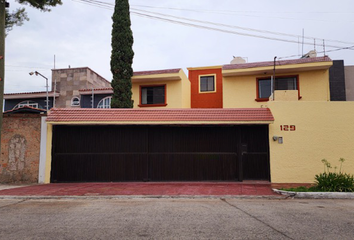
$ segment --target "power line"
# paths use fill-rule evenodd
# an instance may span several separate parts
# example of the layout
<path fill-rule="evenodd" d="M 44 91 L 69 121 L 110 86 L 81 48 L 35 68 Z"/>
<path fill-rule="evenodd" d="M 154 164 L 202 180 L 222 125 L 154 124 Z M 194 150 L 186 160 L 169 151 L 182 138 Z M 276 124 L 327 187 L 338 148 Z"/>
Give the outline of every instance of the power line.
<path fill-rule="evenodd" d="M 230 28 L 234 28 L 241 29 L 247 31 L 252 31 L 282 36 L 295 37 L 297 38 L 301 36 L 298 35 L 288 34 L 263 30 L 259 30 L 255 29 L 236 26 L 211 22 L 185 18 L 182 17 L 165 14 L 148 11 L 135 8 L 130 8 L 134 10 L 130 12 L 133 14 L 142 17 L 149 18 L 181 25 L 198 28 L 210 30 L 232 34 L 253 37 L 292 43 L 297 43 L 298 45 L 298 40 L 291 40 L 279 38 L 269 37 L 262 35 L 258 35 L 227 30 L 190 23 L 186 22 L 178 21 L 178 20 L 182 20 L 212 25 L 225 27 Z M 114 9 L 114 4 L 93 0 L 73 0 L 75 1 L 94 6 L 107 9 Z M 349 44 L 354 44 L 354 43 L 346 42 L 335 40 L 325 40 L 331 42 L 335 42 Z M 338 49 L 342 49 L 340 46 L 326 45 L 328 47 L 336 48 Z M 304 38 L 314 40 L 319 38 L 309 37 Z M 304 44 L 309 45 L 313 45 L 313 43 L 308 42 L 304 42 Z M 176 20 L 169 19 L 163 17 L 175 18 Z M 161 16 L 165 16 L 161 17 L 150 15 L 152 14 Z M 353 50 L 351 47 L 346 49 Z"/>
<path fill-rule="evenodd" d="M 343 50 L 354 50 L 354 45 L 352 46 L 339 48 L 337 49 L 328 50 L 324 51 L 316 52 L 318 54 L 332 52 Z M 279 61 L 281 59 L 292 58 L 296 57 L 300 57 L 303 55 L 297 54 L 295 55 L 286 56 L 282 57 L 278 57 Z"/>
<path fill-rule="evenodd" d="M 162 16 L 170 17 L 189 21 L 202 23 L 219 26 L 231 28 L 241 29 L 247 31 L 253 31 L 262 33 L 266 33 L 276 35 L 293 37 L 297 38 L 303 36 L 298 35 L 283 33 L 257 29 L 241 27 L 239 26 L 224 24 L 211 22 L 207 21 L 203 21 L 192 19 L 175 16 L 171 15 L 153 12 L 132 8 L 134 10 L 142 12 L 145 12 Z M 327 42 L 336 42 L 346 44 L 354 44 L 354 42 L 345 42 L 337 40 L 332 40 L 326 39 Z M 310 37 L 303 37 L 306 39 L 315 40 L 320 38 Z M 332 46 L 337 48 L 339 47 L 337 46 Z"/>

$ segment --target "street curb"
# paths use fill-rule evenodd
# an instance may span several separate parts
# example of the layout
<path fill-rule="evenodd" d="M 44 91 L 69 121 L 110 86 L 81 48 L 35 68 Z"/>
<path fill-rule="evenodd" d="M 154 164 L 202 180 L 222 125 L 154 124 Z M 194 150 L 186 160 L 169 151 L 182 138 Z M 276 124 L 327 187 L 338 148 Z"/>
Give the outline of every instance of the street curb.
<path fill-rule="evenodd" d="M 286 191 L 275 189 L 271 189 L 276 193 L 281 194 L 285 196 L 293 198 L 312 199 L 354 199 L 354 193 L 346 192 L 300 192 Z"/>
<path fill-rule="evenodd" d="M 264 195 L 260 196 L 254 195 L 211 195 L 213 196 L 205 195 L 177 195 L 173 196 L 167 195 L 110 195 L 88 196 L 18 196 L 4 195 L 0 195 L 0 199 L 12 199 L 29 200 L 52 199 L 70 199 L 74 200 L 87 199 L 138 199 L 136 198 L 145 199 L 270 199 L 268 200 L 275 199 L 285 199 L 285 197 L 281 195 L 278 196 L 274 195 Z"/>

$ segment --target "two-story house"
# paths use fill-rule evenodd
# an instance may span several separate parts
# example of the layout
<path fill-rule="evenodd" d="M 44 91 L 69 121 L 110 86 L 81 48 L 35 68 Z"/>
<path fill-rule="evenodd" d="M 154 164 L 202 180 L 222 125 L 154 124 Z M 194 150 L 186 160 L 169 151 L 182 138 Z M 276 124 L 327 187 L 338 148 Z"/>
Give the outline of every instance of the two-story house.
<path fill-rule="evenodd" d="M 134 109 L 109 109 L 112 90 L 109 86 L 97 87 L 88 86 L 80 89 L 71 96 L 79 97 L 80 107 L 69 107 L 53 108 L 48 115 L 46 123 L 46 135 L 47 143 L 45 156 L 41 158 L 40 182 L 115 181 L 232 181 L 263 180 L 275 183 L 310 183 L 323 168 L 321 159 L 325 158 L 333 163 L 341 157 L 349 159 L 353 156 L 354 118 L 354 102 L 335 101 L 345 97 L 344 78 L 333 80 L 333 61 L 327 57 L 299 59 L 252 63 L 242 63 L 208 67 L 194 67 L 188 69 L 188 77 L 179 69 L 175 69 L 145 72 L 135 72 L 132 81 Z M 353 161 L 347 161 L 347 171 L 353 173 L 354 165 Z"/>

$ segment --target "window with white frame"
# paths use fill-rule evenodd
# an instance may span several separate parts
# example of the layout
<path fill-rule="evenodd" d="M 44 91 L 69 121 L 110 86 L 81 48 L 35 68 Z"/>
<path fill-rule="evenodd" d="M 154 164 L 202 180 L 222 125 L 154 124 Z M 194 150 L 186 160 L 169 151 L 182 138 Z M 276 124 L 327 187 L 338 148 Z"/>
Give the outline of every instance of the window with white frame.
<path fill-rule="evenodd" d="M 215 92 L 215 76 L 213 75 L 209 76 L 200 76 L 200 92 Z"/>
<path fill-rule="evenodd" d="M 80 106 L 80 98 L 78 97 L 73 97 L 71 101 L 71 106 Z"/>
<path fill-rule="evenodd" d="M 17 104 L 13 109 L 21 108 L 25 106 L 33 107 L 35 108 L 39 108 L 39 104 L 37 102 L 30 100 L 25 100 L 27 101 L 23 101 Z"/>
<path fill-rule="evenodd" d="M 101 100 L 99 102 L 97 106 L 97 108 L 111 108 L 111 101 L 112 97 L 110 96 L 105 98 L 104 98 Z"/>

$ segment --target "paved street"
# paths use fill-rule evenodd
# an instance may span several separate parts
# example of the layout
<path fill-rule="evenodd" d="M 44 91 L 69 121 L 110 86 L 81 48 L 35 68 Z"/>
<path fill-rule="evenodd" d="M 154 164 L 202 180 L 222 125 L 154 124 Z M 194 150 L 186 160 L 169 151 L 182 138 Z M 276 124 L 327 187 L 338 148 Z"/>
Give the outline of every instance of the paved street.
<path fill-rule="evenodd" d="M 214 199 L 202 198 L 190 199 L 186 198 L 166 199 L 138 198 L 86 199 L 81 198 L 77 199 L 0 199 L 0 239 L 140 239 L 299 239 L 353 239 L 354 233 L 354 200 L 314 200 L 272 199 Z"/>

